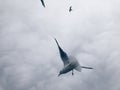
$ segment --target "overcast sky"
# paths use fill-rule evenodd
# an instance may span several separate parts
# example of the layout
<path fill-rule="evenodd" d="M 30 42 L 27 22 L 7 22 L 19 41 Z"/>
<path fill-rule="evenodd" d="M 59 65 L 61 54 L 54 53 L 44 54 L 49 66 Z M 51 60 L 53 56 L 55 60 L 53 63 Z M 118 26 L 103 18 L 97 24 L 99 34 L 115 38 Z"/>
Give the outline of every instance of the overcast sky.
<path fill-rule="evenodd" d="M 45 0 L 46 8 L 42 7 L 40 0 L 0 0 L 0 90 L 120 90 L 120 77 L 119 79 L 120 73 L 120 0 Z M 69 55 L 73 55 L 77 58 L 81 65 L 90 66 L 94 68 L 93 70 L 83 70 L 80 72 L 75 71 L 75 75 L 73 77 L 70 72 L 57 78 L 58 73 L 62 69 L 63 65 L 62 61 L 61 61 L 59 56 L 59 52 L 53 37 L 56 37 L 60 45 Z M 70 14 L 68 10 L 71 5 L 73 10 Z"/>

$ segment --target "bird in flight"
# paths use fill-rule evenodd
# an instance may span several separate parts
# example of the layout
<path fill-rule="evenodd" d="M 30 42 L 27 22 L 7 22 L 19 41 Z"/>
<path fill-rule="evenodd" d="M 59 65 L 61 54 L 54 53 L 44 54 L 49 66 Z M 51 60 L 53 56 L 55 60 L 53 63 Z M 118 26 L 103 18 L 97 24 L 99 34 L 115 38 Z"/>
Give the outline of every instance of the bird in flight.
<path fill-rule="evenodd" d="M 57 44 L 59 51 L 61 59 L 63 62 L 64 66 L 62 70 L 61 69 L 58 75 L 59 76 L 62 74 L 68 73 L 68 72 L 72 71 L 72 75 L 74 75 L 73 69 L 74 71 L 74 69 L 80 72 L 81 72 L 82 67 L 83 68 L 88 69 L 94 69 L 91 67 L 81 66 L 75 57 L 71 56 L 68 56 L 66 52 L 64 51 L 63 50 L 58 43 L 58 42 L 55 38 L 55 41 Z"/>
<path fill-rule="evenodd" d="M 43 6 L 44 8 L 45 6 L 44 0 L 41 0 L 41 2 Z"/>
<path fill-rule="evenodd" d="M 69 12 L 73 11 L 72 10 L 72 6 L 69 7 Z"/>

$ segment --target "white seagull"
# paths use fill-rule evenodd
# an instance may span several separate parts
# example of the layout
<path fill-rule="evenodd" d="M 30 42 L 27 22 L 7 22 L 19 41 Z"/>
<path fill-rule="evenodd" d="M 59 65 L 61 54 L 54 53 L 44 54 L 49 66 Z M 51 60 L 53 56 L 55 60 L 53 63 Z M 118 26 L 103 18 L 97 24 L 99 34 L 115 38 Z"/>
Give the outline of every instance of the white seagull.
<path fill-rule="evenodd" d="M 74 71 L 74 69 L 80 72 L 81 72 L 82 67 L 83 68 L 88 69 L 94 69 L 91 67 L 81 66 L 75 57 L 71 56 L 68 56 L 66 52 L 63 51 L 63 50 L 59 45 L 56 39 L 55 40 L 56 42 L 58 47 L 61 59 L 63 62 L 64 66 L 62 70 L 61 69 L 58 75 L 59 76 L 62 74 L 64 74 L 70 71 L 72 71 L 72 75 L 74 75 L 73 69 Z"/>
<path fill-rule="evenodd" d="M 69 12 L 73 11 L 72 10 L 72 6 L 69 7 Z"/>

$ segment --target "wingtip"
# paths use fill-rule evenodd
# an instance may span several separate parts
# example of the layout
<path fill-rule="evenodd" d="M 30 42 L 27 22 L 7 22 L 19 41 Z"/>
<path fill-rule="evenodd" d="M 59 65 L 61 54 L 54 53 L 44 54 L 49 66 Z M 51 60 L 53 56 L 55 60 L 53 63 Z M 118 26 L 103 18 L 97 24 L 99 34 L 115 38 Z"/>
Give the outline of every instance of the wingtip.
<path fill-rule="evenodd" d="M 55 37 L 52 38 L 56 41 L 57 41 Z"/>

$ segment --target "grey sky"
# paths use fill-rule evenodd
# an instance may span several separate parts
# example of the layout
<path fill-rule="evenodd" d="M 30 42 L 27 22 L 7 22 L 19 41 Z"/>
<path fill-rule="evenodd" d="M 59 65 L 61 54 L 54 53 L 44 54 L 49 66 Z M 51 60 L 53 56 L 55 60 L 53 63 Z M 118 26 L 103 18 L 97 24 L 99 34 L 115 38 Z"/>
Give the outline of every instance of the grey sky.
<path fill-rule="evenodd" d="M 118 0 L 57 0 L 45 0 L 46 8 L 42 7 L 40 0 L 0 0 L 0 90 L 61 90 L 120 90 L 120 77 L 119 79 L 120 73 L 120 1 Z M 94 67 L 94 70 L 84 70 L 80 73 L 76 71 L 74 77 L 70 73 L 57 77 L 59 71 L 62 67 L 62 62 L 60 59 L 58 49 L 55 42 L 52 37 L 56 37 L 60 45 L 69 55 L 71 54 L 75 56 L 79 61 L 81 65 L 84 65 Z M 73 11 L 69 14 L 69 6 L 72 5 Z"/>

